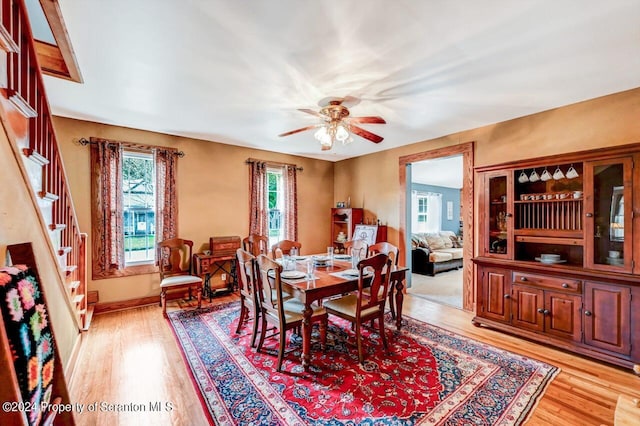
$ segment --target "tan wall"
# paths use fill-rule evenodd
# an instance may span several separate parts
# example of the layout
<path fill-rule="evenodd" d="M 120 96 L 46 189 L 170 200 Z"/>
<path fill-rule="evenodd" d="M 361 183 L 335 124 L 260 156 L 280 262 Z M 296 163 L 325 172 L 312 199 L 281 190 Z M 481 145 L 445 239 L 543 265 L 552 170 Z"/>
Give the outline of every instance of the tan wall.
<path fill-rule="evenodd" d="M 475 140 L 475 166 L 602 147 L 640 142 L 640 88 L 517 119 L 332 164 L 327 162 L 107 125 L 55 117 L 54 122 L 61 147 L 81 228 L 90 232 L 89 150 L 77 144 L 78 139 L 91 136 L 158 145 L 169 145 L 184 151 L 187 155 L 179 161 L 179 188 L 180 234 L 203 246 L 212 235 L 246 235 L 248 210 L 248 168 L 243 162 L 249 157 L 295 163 L 306 169 L 299 176 L 299 237 L 305 252 L 322 252 L 328 241 L 329 230 L 328 211 L 336 201 L 345 201 L 351 196 L 351 207 L 364 207 L 366 216 L 389 225 L 389 241 L 398 245 L 399 203 L 398 160 L 403 156 Z M 91 281 L 89 287 L 100 292 L 100 302 L 125 300 L 159 294 L 158 278 L 155 274 L 129 278 Z M 334 191 L 317 192 L 318 182 Z"/>
<path fill-rule="evenodd" d="M 399 207 L 399 157 L 468 142 L 475 141 L 475 166 L 495 164 L 509 161 L 640 142 L 640 88 L 631 90 L 516 119 L 453 134 L 447 136 L 336 163 L 334 180 L 336 200 L 345 199 L 350 193 L 353 207 L 362 206 L 376 214 L 389 225 L 389 241 L 398 245 Z"/>
<path fill-rule="evenodd" d="M 49 245 L 48 237 L 40 223 L 38 217 L 39 213 L 30 195 L 31 191 L 21 173 L 19 158 L 14 155 L 14 151 L 3 128 L 0 125 L 0 245 L 8 245 L 28 242 L 32 243 L 42 286 L 47 299 L 50 320 L 56 337 L 56 341 L 63 365 L 67 366 L 74 346 L 78 337 L 78 327 L 74 317 L 65 301 L 64 284 L 60 276 L 56 262 Z M 0 259 L 3 265 L 4 259 Z"/>
<path fill-rule="evenodd" d="M 303 247 L 303 253 L 322 252 L 326 250 L 330 231 L 329 226 L 330 208 L 333 204 L 333 163 L 288 155 L 132 129 L 58 117 L 54 117 L 54 123 L 71 189 L 72 194 L 81 229 L 88 232 L 91 240 L 90 168 L 89 149 L 78 144 L 80 138 L 98 137 L 152 145 L 170 146 L 185 152 L 185 157 L 178 160 L 179 235 L 194 242 L 194 248 L 205 248 L 210 236 L 247 235 L 249 211 L 248 203 L 249 169 L 245 162 L 249 157 L 273 161 L 293 163 L 304 168 L 298 175 L 299 240 Z M 89 290 L 99 290 L 100 302 L 112 302 L 159 295 L 159 278 L 157 273 L 132 277 L 89 281 Z M 320 192 L 318 188 L 330 188 Z"/>

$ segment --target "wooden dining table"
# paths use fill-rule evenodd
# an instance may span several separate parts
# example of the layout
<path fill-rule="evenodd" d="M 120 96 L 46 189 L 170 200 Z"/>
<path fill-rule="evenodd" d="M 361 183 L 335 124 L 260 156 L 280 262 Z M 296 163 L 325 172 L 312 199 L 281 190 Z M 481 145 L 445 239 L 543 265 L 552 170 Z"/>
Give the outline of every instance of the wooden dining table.
<path fill-rule="evenodd" d="M 282 277 L 283 288 L 304 303 L 305 307 L 303 312 L 302 335 L 303 350 L 302 355 L 302 366 L 307 371 L 310 365 L 311 329 L 312 303 L 327 298 L 338 296 L 358 289 L 358 276 L 350 276 L 342 273 L 352 268 L 351 262 L 347 260 L 334 259 L 332 263 L 325 266 L 316 266 L 312 278 L 287 279 Z M 404 293 L 404 284 L 407 267 L 392 265 L 388 297 L 389 302 L 395 299 L 395 320 L 397 329 L 400 330 L 402 323 L 402 309 Z M 296 259 L 296 270 L 306 273 L 306 262 L 310 256 L 301 256 Z"/>

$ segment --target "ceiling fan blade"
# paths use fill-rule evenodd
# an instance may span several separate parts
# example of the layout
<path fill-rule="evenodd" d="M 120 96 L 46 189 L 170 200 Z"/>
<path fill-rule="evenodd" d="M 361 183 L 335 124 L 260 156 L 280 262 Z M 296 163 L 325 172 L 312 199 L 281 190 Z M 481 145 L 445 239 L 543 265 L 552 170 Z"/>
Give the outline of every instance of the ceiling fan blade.
<path fill-rule="evenodd" d="M 386 121 L 382 118 L 378 116 L 368 116 L 366 117 L 353 117 L 349 118 L 350 123 L 351 122 L 361 123 L 378 124 L 386 124 Z"/>
<path fill-rule="evenodd" d="M 350 131 L 355 134 L 362 137 L 375 143 L 377 143 L 381 142 L 384 138 L 378 135 L 372 133 L 364 129 L 357 126 L 351 125 L 350 126 Z"/>
<path fill-rule="evenodd" d="M 318 117 L 323 117 L 320 113 L 314 110 L 308 109 L 298 109 L 298 110 Z"/>
<path fill-rule="evenodd" d="M 316 125 L 312 125 L 301 128 L 284 133 L 277 135 L 280 137 L 288 136 L 293 134 L 301 132 L 312 129 L 320 126 L 317 123 Z"/>

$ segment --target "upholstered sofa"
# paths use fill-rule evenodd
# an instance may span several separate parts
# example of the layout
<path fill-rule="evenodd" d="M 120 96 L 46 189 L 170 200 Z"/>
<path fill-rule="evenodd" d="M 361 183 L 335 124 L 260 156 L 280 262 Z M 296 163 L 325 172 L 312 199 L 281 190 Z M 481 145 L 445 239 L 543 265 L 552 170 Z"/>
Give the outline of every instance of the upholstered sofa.
<path fill-rule="evenodd" d="M 412 272 L 422 274 L 435 276 L 436 273 L 449 270 L 461 268 L 463 265 L 463 253 L 462 242 L 452 231 L 442 231 L 438 233 L 422 233 L 412 234 Z"/>

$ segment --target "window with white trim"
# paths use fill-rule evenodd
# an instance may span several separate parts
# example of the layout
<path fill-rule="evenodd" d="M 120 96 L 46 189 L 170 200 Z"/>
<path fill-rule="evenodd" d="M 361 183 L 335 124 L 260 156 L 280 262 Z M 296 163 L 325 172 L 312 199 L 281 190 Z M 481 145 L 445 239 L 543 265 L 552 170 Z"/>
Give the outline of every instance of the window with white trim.
<path fill-rule="evenodd" d="M 154 157 L 152 153 L 145 153 L 123 150 L 123 189 L 123 221 L 125 266 L 155 262 L 156 251 L 155 247 L 156 203 L 156 193 Z"/>
<path fill-rule="evenodd" d="M 283 220 L 285 216 L 284 190 L 282 169 L 267 168 L 267 188 L 268 210 L 268 227 L 269 247 L 284 239 L 284 231 Z"/>

